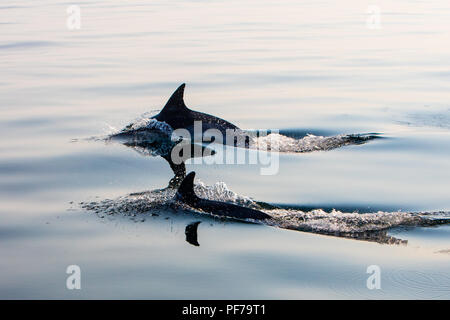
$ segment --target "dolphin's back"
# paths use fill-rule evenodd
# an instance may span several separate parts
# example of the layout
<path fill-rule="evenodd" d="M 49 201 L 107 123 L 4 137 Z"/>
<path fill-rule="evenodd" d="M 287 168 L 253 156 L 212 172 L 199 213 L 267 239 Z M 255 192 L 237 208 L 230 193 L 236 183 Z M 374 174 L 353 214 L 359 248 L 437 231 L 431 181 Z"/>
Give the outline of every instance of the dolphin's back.
<path fill-rule="evenodd" d="M 196 205 L 196 208 L 209 213 L 216 215 L 231 217 L 241 219 L 249 219 L 262 220 L 270 218 L 270 216 L 260 211 L 245 207 L 240 206 L 233 204 L 222 202 L 204 199 L 200 199 Z"/>
<path fill-rule="evenodd" d="M 223 119 L 205 113 L 194 111 L 191 110 L 191 117 L 192 117 L 194 121 L 202 121 L 203 126 L 209 128 L 216 128 L 220 130 L 224 130 L 229 129 L 234 130 L 238 130 L 239 128 L 233 124 Z"/>
<path fill-rule="evenodd" d="M 165 122 L 171 126 L 174 130 L 182 128 L 192 132 L 195 121 L 201 121 L 203 130 L 214 128 L 219 130 L 225 134 L 225 129 L 230 129 L 234 130 L 239 128 L 238 127 L 227 121 L 217 117 L 204 113 L 191 110 L 185 105 L 184 98 L 184 92 L 185 84 L 182 84 L 172 95 L 160 113 L 153 117 L 156 120 Z"/>
<path fill-rule="evenodd" d="M 194 188 L 194 182 L 195 172 L 190 172 L 182 182 L 176 194 L 176 199 L 185 203 L 196 209 L 216 215 L 224 216 L 242 219 L 251 219 L 262 220 L 271 218 L 270 216 L 260 211 L 224 202 L 210 200 L 199 198 L 195 193 Z"/>

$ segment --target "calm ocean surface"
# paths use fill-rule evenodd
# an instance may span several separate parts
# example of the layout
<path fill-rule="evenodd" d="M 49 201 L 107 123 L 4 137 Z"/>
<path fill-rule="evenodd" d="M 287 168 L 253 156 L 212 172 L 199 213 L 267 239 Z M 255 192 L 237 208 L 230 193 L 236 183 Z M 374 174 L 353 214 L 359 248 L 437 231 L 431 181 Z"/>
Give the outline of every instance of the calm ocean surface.
<path fill-rule="evenodd" d="M 391 245 L 213 218 L 169 210 L 154 215 L 105 214 L 85 209 L 80 203 L 100 202 L 106 199 L 127 199 L 131 193 L 165 188 L 174 173 L 161 157 L 144 156 L 123 145 L 90 139 L 115 132 L 143 114 L 160 110 L 176 87 L 186 81 L 185 102 L 193 109 L 218 116 L 243 128 L 270 129 L 321 136 L 379 133 L 382 138 L 360 145 L 350 145 L 327 151 L 280 154 L 279 173 L 271 176 L 260 175 L 259 165 L 187 165 L 207 187 L 223 181 L 229 191 L 277 206 L 329 210 L 334 208 L 342 212 L 440 212 L 446 218 L 450 207 L 450 4 L 445 0 L 417 1 L 323 1 L 121 1 L 117 0 L 64 2 L 55 0 L 9 1 L 0 3 L 0 277 L 0 299 L 33 298 L 136 298 L 271 299 L 450 298 L 450 225 L 392 228 L 388 235 L 407 241 L 406 245 Z M 81 290 L 66 289 L 66 267 L 75 264 L 81 267 Z M 381 290 L 369 290 L 366 285 L 369 265 L 379 265 L 381 272 Z M 69 5 L 81 7 L 81 29 L 69 30 L 66 24 Z M 198 220 L 198 247 L 186 241 L 185 227 Z M 381 10 L 379 29 L 369 23 L 368 4 L 376 5 Z"/>

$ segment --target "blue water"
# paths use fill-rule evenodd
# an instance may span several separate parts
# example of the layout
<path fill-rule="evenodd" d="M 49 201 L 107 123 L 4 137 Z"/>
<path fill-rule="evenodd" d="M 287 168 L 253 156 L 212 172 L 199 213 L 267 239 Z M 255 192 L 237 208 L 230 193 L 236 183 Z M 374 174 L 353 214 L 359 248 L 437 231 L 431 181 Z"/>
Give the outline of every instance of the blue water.
<path fill-rule="evenodd" d="M 450 225 L 389 228 L 388 235 L 406 241 L 398 246 L 329 235 L 219 219 L 159 206 L 155 215 L 137 210 L 145 198 L 131 204 L 131 213 L 121 210 L 121 205 L 137 198 L 129 194 L 165 188 L 174 173 L 161 157 L 144 156 L 126 146 L 95 139 L 116 132 L 143 114 L 157 112 L 180 83 L 186 82 L 185 101 L 189 107 L 224 118 L 242 128 L 275 129 L 300 139 L 307 133 L 327 137 L 345 134 L 379 133 L 382 138 L 330 150 L 301 153 L 281 153 L 278 174 L 262 176 L 258 165 L 187 165 L 187 171 L 195 170 L 203 185 L 235 197 L 303 211 L 314 209 L 344 213 L 433 213 L 450 211 L 450 76 L 450 55 L 448 19 L 450 7 L 446 1 L 381 3 L 381 29 L 367 28 L 367 5 L 353 0 L 344 6 L 330 1 L 299 3 L 295 1 L 217 1 L 207 4 L 202 1 L 80 1 L 74 3 L 46 0 L 29 2 L 14 0 L 0 6 L 0 216 L 0 298 L 225 298 L 299 299 L 304 298 L 423 298 L 446 299 L 450 298 Z M 66 289 L 66 267 L 73 264 L 81 267 L 81 290 Z M 66 25 L 68 5 L 77 4 L 81 7 L 81 30 L 69 30 Z M 369 290 L 366 285 L 369 265 L 381 267 L 381 290 Z M 185 227 L 195 221 L 202 221 L 198 226 L 198 247 L 186 241 Z M 120 209 L 113 214 L 104 213 L 106 198 Z M 325 219 L 321 226 L 333 231 L 344 226 Z M 82 205 L 93 202 L 90 210 Z"/>

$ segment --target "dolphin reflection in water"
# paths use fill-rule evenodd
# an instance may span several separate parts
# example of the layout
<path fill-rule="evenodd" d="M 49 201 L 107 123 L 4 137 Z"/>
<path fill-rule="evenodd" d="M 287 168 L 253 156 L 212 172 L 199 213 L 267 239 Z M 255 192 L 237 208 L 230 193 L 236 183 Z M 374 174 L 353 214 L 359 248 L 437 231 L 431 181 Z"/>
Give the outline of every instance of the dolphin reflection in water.
<path fill-rule="evenodd" d="M 185 229 L 186 241 L 187 242 L 194 246 L 200 246 L 200 244 L 198 242 L 198 237 L 197 233 L 198 225 L 202 222 L 200 221 L 194 221 L 196 222 L 189 223 L 186 227 Z"/>

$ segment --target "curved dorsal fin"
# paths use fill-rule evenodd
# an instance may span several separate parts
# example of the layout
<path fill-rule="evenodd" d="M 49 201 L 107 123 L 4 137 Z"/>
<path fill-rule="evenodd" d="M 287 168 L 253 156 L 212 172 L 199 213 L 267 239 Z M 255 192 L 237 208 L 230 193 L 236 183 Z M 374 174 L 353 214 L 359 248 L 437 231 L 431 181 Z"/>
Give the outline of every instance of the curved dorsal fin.
<path fill-rule="evenodd" d="M 176 195 L 177 195 L 178 199 L 189 204 L 190 203 L 198 198 L 195 193 L 193 187 L 194 189 L 194 183 L 195 171 L 191 172 L 184 178 L 179 187 Z"/>
<path fill-rule="evenodd" d="M 163 112 L 166 111 L 178 111 L 183 109 L 187 109 L 183 99 L 184 93 L 185 83 L 184 83 L 179 86 L 171 96 L 166 104 L 162 110 Z"/>

